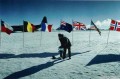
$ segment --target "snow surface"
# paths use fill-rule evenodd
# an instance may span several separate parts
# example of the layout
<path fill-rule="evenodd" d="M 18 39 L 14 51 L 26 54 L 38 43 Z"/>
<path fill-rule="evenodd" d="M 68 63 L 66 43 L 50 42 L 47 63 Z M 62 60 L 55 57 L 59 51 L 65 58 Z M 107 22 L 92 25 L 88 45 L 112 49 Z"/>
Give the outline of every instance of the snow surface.
<path fill-rule="evenodd" d="M 107 44 L 107 40 L 109 31 L 102 31 L 102 36 L 101 36 L 96 32 L 98 31 L 90 31 L 92 32 L 86 31 L 76 31 L 69 33 L 62 31 L 58 31 L 60 32 L 44 32 L 24 33 L 14 33 L 10 35 L 8 35 L 5 33 L 1 33 L 0 52 L 0 79 L 120 79 L 120 62 L 119 64 L 120 58 L 120 33 L 115 31 L 110 31 L 109 39 L 108 42 L 108 46 Z M 70 60 L 66 58 L 65 60 L 55 59 L 56 60 L 51 59 L 51 56 L 55 55 L 53 56 L 59 57 L 58 48 L 60 44 L 58 40 L 58 33 L 62 33 L 66 35 L 71 41 L 72 42 L 72 46 L 71 50 L 72 52 L 72 56 Z M 89 43 L 89 34 L 91 34 L 90 41 Z M 23 36 L 24 34 L 24 38 L 23 40 Z"/>

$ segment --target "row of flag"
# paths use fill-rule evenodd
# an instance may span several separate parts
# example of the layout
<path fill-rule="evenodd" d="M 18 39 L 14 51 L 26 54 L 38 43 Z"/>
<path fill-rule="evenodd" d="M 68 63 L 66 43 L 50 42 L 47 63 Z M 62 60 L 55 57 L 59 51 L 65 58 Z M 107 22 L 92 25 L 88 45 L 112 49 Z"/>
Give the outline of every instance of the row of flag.
<path fill-rule="evenodd" d="M 34 32 L 36 30 L 35 26 L 31 23 L 27 21 L 23 21 L 23 26 L 24 27 L 18 28 L 23 30 L 21 31 L 28 32 Z M 1 32 L 6 32 L 7 34 L 11 34 L 13 32 L 13 28 L 10 26 L 8 26 L 10 25 L 5 22 L 1 20 Z"/>
<path fill-rule="evenodd" d="M 12 33 L 14 33 L 12 32 L 17 30 L 18 31 L 29 32 L 33 32 L 37 30 L 37 29 L 41 27 L 41 31 L 46 31 L 51 32 L 52 26 L 51 24 L 47 24 L 47 18 L 45 17 L 43 17 L 43 19 L 41 23 L 41 24 L 36 26 L 31 23 L 28 21 L 23 21 L 23 25 L 13 26 L 9 26 L 9 24 L 8 24 L 2 20 L 1 21 L 1 32 L 5 32 L 10 35 Z"/>
<path fill-rule="evenodd" d="M 60 30 L 64 30 L 68 32 L 70 32 L 75 29 L 78 30 L 86 30 L 86 28 L 85 24 L 81 23 L 82 22 L 73 21 L 73 25 L 70 24 L 65 22 L 66 21 L 61 21 L 61 24 L 59 28 L 57 29 Z M 91 27 L 89 29 L 98 31 L 98 32 L 101 36 L 101 33 L 98 27 L 94 24 L 92 20 L 91 21 Z"/>
<path fill-rule="evenodd" d="M 21 27 L 19 26 L 16 28 L 20 30 L 21 28 L 21 31 L 26 32 L 33 32 L 37 30 L 39 26 L 40 29 L 41 27 L 41 31 L 46 31 L 51 32 L 52 30 L 52 25 L 47 23 L 47 18 L 45 17 L 43 17 L 43 19 L 40 25 L 38 26 L 37 27 L 28 21 L 23 21 L 23 26 Z M 57 30 L 64 30 L 70 33 L 71 31 L 76 30 L 86 30 L 86 25 L 80 22 L 74 21 L 73 21 L 72 25 L 64 21 L 61 21 L 59 29 L 58 27 Z M 12 28 L 11 26 L 10 26 L 5 22 L 1 20 L 1 32 L 6 32 L 7 34 L 11 34 L 14 30 L 16 27 L 16 26 Z M 115 20 L 111 20 L 110 29 L 111 30 L 120 31 L 120 22 L 119 22 Z M 89 29 L 91 30 L 95 30 L 98 31 L 99 35 L 101 35 L 101 31 L 99 29 L 94 23 L 91 19 L 91 25 Z"/>
<path fill-rule="evenodd" d="M 70 24 L 63 21 L 61 21 L 61 25 L 59 29 L 65 30 L 69 32 L 71 32 L 74 28 L 79 30 L 83 29 L 81 30 L 86 30 L 86 28 L 85 24 L 75 21 L 73 21 L 73 27 L 74 25 L 73 29 L 71 24 L 70 26 Z M 120 22 L 119 22 L 115 20 L 111 20 L 110 26 L 109 30 L 120 31 Z M 89 29 L 92 30 L 96 30 L 99 34 L 100 35 L 101 35 L 101 31 L 99 29 L 94 23 L 91 19 L 91 25 Z"/>

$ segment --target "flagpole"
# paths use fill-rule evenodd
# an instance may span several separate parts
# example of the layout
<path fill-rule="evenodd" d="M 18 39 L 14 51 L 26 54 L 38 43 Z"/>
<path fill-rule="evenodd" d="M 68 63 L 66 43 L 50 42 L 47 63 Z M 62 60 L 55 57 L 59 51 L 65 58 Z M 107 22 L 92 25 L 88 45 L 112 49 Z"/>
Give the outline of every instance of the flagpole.
<path fill-rule="evenodd" d="M 91 32 L 91 28 L 88 30 L 90 30 L 89 33 L 89 46 L 90 48 L 90 44 Z M 92 22 L 92 19 L 91 20 Z M 91 27 L 91 26 L 90 25 L 90 27 Z"/>
<path fill-rule="evenodd" d="M 107 43 L 106 48 L 108 45 L 109 38 L 110 32 L 110 27 L 109 29 L 107 41 Z M 111 22 L 112 24 L 112 20 L 111 18 Z M 110 26 L 111 28 L 111 25 Z"/>
<path fill-rule="evenodd" d="M 107 43 L 106 48 L 108 45 L 109 37 L 110 33 L 110 29 L 108 33 Z"/>
<path fill-rule="evenodd" d="M 72 46 L 73 44 L 73 30 L 72 32 Z M 73 19 L 72 21 L 72 29 L 73 27 Z"/>
<path fill-rule="evenodd" d="M 57 47 L 58 45 L 58 36 L 57 34 Z M 60 28 L 61 24 L 62 19 L 61 21 L 60 19 L 60 26 L 58 27 Z M 60 29 L 59 30 L 58 28 L 58 34 L 60 33 Z"/>
<path fill-rule="evenodd" d="M 42 36 L 42 32 L 41 30 L 40 42 L 40 48 L 41 46 Z"/>
<path fill-rule="evenodd" d="M 62 18 L 60 21 L 60 26 L 58 27 L 61 27 Z M 60 33 L 60 29 L 58 29 L 58 34 L 59 34 Z M 58 45 L 58 41 L 59 40 L 57 39 L 57 47 Z M 57 36 L 57 37 L 58 38 L 58 35 Z"/>
<path fill-rule="evenodd" d="M 23 21 L 23 49 L 24 47 L 24 19 Z"/>
<path fill-rule="evenodd" d="M 73 30 L 72 32 L 72 46 L 73 44 Z"/>
<path fill-rule="evenodd" d="M 89 45 L 90 47 L 90 43 L 91 33 L 91 29 L 88 30 L 90 30 L 89 33 Z"/>
<path fill-rule="evenodd" d="M 59 25 L 57 32 L 58 32 L 57 37 L 57 47 L 58 45 L 58 40 L 59 28 L 60 27 Z"/>
<path fill-rule="evenodd" d="M 3 25 L 0 26 L 1 30 L 0 31 L 0 49 L 1 47 L 1 41 L 2 41 L 1 37 L 2 27 L 1 26 Z M 2 23 L 2 18 L 1 21 Z"/>

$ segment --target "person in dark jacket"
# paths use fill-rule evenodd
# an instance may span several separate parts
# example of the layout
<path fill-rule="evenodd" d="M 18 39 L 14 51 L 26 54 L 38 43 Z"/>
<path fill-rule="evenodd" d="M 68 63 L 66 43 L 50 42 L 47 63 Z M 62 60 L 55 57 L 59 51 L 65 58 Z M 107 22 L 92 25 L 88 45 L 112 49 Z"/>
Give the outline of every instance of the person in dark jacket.
<path fill-rule="evenodd" d="M 68 55 L 70 60 L 71 58 L 71 43 L 69 39 L 62 34 L 58 34 L 59 42 L 60 40 L 61 46 L 58 48 L 63 48 L 64 52 L 63 50 L 63 56 L 62 57 L 63 59 L 66 58 L 66 51 L 68 48 Z"/>

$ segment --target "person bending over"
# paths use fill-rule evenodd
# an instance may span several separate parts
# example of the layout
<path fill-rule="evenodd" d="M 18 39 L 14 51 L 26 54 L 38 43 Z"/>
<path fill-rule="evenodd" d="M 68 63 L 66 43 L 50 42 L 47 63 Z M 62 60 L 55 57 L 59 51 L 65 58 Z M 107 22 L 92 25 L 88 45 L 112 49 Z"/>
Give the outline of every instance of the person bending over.
<path fill-rule="evenodd" d="M 58 47 L 61 48 L 63 48 L 64 51 L 63 52 L 62 58 L 64 58 L 62 59 L 66 58 L 66 51 L 68 48 L 68 55 L 70 60 L 71 58 L 71 43 L 69 39 L 62 34 L 58 34 L 58 37 L 61 44 L 62 45 Z"/>

